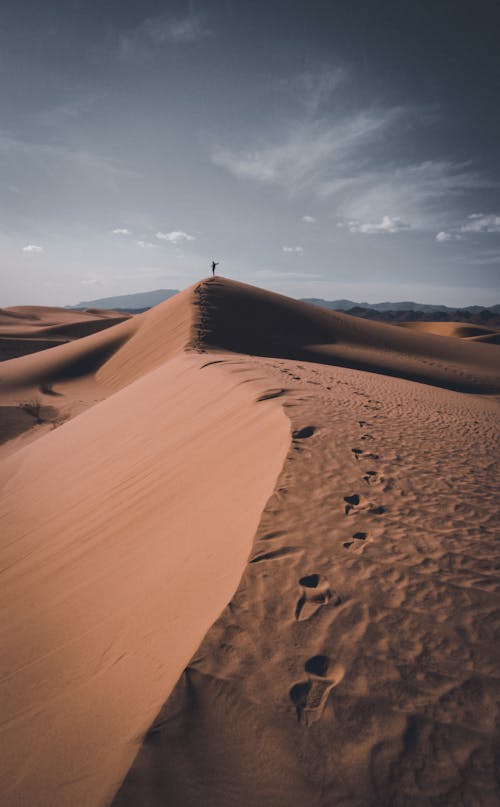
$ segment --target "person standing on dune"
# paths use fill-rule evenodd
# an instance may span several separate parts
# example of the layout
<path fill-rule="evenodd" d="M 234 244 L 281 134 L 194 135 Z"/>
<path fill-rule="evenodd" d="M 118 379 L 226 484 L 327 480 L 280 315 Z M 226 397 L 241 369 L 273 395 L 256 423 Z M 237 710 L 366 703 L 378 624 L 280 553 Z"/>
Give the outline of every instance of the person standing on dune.
<path fill-rule="evenodd" d="M 214 278 L 215 276 L 215 269 L 218 264 L 219 266 L 219 262 L 212 261 L 212 274 Z"/>

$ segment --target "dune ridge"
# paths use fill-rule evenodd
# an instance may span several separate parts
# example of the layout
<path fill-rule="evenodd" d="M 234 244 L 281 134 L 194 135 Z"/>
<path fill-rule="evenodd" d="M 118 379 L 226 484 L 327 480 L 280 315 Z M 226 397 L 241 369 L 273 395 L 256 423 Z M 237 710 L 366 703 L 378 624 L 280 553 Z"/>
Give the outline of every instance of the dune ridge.
<path fill-rule="evenodd" d="M 16 394 L 17 384 L 50 383 L 62 398 L 81 390 L 85 379 L 106 398 L 7 457 L 0 466 L 3 586 L 0 596 L 3 656 L 0 677 L 2 733 L 8 740 L 1 764 L 0 784 L 6 804 L 89 805 L 108 803 L 136 753 L 137 743 L 208 627 L 213 623 L 238 584 L 265 501 L 271 493 L 289 442 L 289 423 L 274 400 L 257 401 L 263 389 L 242 361 L 236 360 L 231 374 L 181 347 L 191 336 L 193 313 L 189 294 L 171 301 L 164 311 L 116 326 L 119 335 L 107 331 L 52 350 L 6 363 L 8 379 L 3 382 L 9 395 Z"/>
<path fill-rule="evenodd" d="M 203 298 L 204 321 L 198 344 L 245 354 L 299 359 L 371 371 L 436 385 L 459 391 L 499 394 L 499 357 L 495 347 L 443 340 L 430 333 L 414 333 L 393 325 L 365 320 L 346 314 L 326 310 L 234 281 L 216 279 L 201 286 L 199 292 Z"/>
<path fill-rule="evenodd" d="M 450 378 L 445 372 L 437 386 L 351 369 L 312 362 L 275 356 L 283 350 L 283 331 L 268 334 L 274 358 L 254 356 L 255 370 L 267 377 L 270 395 L 278 394 L 292 423 L 292 444 L 274 492 L 262 516 L 251 555 L 235 596 L 205 637 L 145 737 L 137 757 L 113 801 L 113 806 L 227 807 L 236 803 L 246 807 L 303 805 L 430 804 L 496 804 L 498 796 L 496 757 L 500 687 L 495 636 L 498 629 L 495 527 L 500 517 L 496 486 L 500 477 L 498 399 L 466 395 L 442 388 Z M 212 311 L 228 316 L 214 286 L 201 288 L 200 307 L 208 303 L 198 344 L 221 344 L 221 324 Z M 424 340 L 423 349 L 439 350 L 434 340 Z M 269 323 L 263 316 L 258 322 L 262 332 Z M 296 309 L 288 314 L 295 325 Z"/>
<path fill-rule="evenodd" d="M 5 654 L 0 693 L 8 751 L 1 764 L 0 783 L 10 805 L 36 804 L 197 805 L 425 803 L 425 799 L 472 798 L 493 805 L 494 698 L 497 686 L 492 638 L 495 625 L 492 529 L 499 514 L 491 493 L 498 472 L 498 401 L 490 396 L 500 390 L 497 347 L 422 334 L 329 312 L 222 278 L 203 281 L 151 310 L 95 335 L 1 365 L 3 400 L 12 406 L 31 390 L 69 415 L 62 427 L 34 434 L 0 464 L 1 515 L 7 537 L 0 550 L 5 584 L 0 595 Z M 478 731 L 462 731 L 473 711 Z M 412 776 L 416 767 L 425 771 L 425 787 Z"/>

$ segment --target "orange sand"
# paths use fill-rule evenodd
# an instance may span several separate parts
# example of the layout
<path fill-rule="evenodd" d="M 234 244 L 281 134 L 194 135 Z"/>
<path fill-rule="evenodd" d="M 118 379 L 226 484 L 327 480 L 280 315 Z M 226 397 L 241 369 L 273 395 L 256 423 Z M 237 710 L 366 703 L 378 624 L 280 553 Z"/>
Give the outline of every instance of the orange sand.
<path fill-rule="evenodd" d="M 203 282 L 144 314 L 74 342 L 0 365 L 3 411 L 16 411 L 29 399 L 54 411 L 32 423 L 6 443 L 0 468 L 2 544 L 0 703 L 4 736 L 0 786 L 7 805 L 234 805 L 497 804 L 494 760 L 498 657 L 494 643 L 497 580 L 494 576 L 494 529 L 500 518 L 496 489 L 499 461 L 499 347 L 443 337 L 328 312 L 235 282 L 218 279 Z"/>
<path fill-rule="evenodd" d="M 0 361 L 35 352 L 73 340 L 110 327 L 129 318 L 130 314 L 95 309 L 77 310 L 53 307 L 27 306 L 0 309 Z"/>

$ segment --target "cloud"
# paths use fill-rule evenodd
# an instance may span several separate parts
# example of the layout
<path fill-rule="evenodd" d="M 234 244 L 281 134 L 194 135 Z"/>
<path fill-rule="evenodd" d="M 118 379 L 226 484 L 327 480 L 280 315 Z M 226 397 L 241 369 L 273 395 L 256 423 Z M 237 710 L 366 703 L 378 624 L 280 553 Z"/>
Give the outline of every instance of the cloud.
<path fill-rule="evenodd" d="M 351 220 L 346 224 L 340 221 L 339 226 L 346 226 L 352 234 L 357 234 L 369 235 L 386 234 L 393 234 L 410 228 L 410 226 L 398 218 L 394 218 L 385 214 L 379 223 L 362 222 Z"/>
<path fill-rule="evenodd" d="M 466 221 L 460 228 L 460 232 L 487 233 L 500 233 L 500 215 L 476 213 L 468 216 Z"/>
<path fill-rule="evenodd" d="M 241 147 L 220 143 L 211 153 L 213 163 L 240 180 L 262 185 L 276 185 L 291 197 L 312 195 L 331 205 L 331 212 L 346 221 L 361 222 L 378 222 L 386 215 L 393 219 L 397 217 L 415 230 L 444 230 L 448 221 L 463 204 L 462 199 L 472 192 L 499 186 L 496 182 L 473 170 L 470 163 L 439 159 L 411 161 L 402 156 L 401 138 L 407 139 L 409 129 L 429 124 L 431 117 L 424 109 L 411 106 L 388 107 L 374 106 L 347 111 L 343 97 L 335 98 L 335 102 L 322 103 L 347 76 L 333 71 L 330 77 L 317 81 L 317 97 L 323 100 L 306 109 L 299 98 L 300 109 L 292 119 L 283 120 L 272 128 L 274 135 L 265 140 L 261 129 Z M 304 87 L 314 84 L 313 77 L 300 78 Z M 378 227 L 372 232 L 386 232 L 385 226 Z M 480 224 L 471 222 L 477 230 Z"/>
<path fill-rule="evenodd" d="M 291 195 L 321 188 L 326 175 L 344 170 L 346 160 L 376 138 L 400 115 L 399 110 L 385 110 L 360 112 L 335 122 L 307 120 L 291 128 L 288 123 L 284 139 L 277 143 L 237 152 L 226 148 L 216 148 L 211 155 L 214 164 L 225 169 L 238 178 L 250 180 L 260 184 L 279 184 Z"/>
<path fill-rule="evenodd" d="M 39 254 L 44 252 L 44 250 L 41 246 L 32 244 L 25 245 L 27 246 L 22 247 L 22 252 L 29 254 Z"/>
<path fill-rule="evenodd" d="M 288 253 L 292 253 L 301 254 L 304 252 L 304 248 L 302 246 L 298 245 L 296 246 L 282 246 L 282 251 Z"/>
<path fill-rule="evenodd" d="M 298 102 L 308 116 L 313 117 L 322 113 L 334 93 L 347 79 L 347 72 L 343 67 L 338 66 L 334 67 L 327 67 L 314 71 L 306 71 L 294 77 L 278 81 L 279 88 L 291 95 L 294 101 Z"/>
<path fill-rule="evenodd" d="M 137 245 L 144 249 L 154 248 L 158 246 L 153 243 L 147 241 L 141 240 L 137 240 Z"/>
<path fill-rule="evenodd" d="M 157 239 L 166 241 L 173 244 L 177 244 L 181 243 L 185 241 L 191 241 L 195 240 L 195 237 L 183 231 L 173 231 L 166 233 L 160 231 L 155 234 Z"/>
<path fill-rule="evenodd" d="M 302 215 L 302 221 L 308 223 L 312 223 L 316 222 L 316 218 L 312 216 L 308 215 L 304 215 L 303 217 Z"/>
<path fill-rule="evenodd" d="M 463 240 L 464 234 L 473 233 L 500 233 L 500 215 L 492 214 L 475 213 L 469 215 L 461 224 L 453 228 L 438 232 L 434 239 L 439 242 L 445 242 L 453 240 Z"/>
<path fill-rule="evenodd" d="M 336 205 L 336 212 L 344 218 L 359 221 L 376 220 L 385 215 L 399 218 L 411 225 L 412 229 L 433 230 L 448 221 L 458 200 L 467 194 L 492 185 L 490 181 L 471 171 L 469 165 L 457 164 L 447 161 L 426 161 L 416 164 L 385 167 L 381 169 L 352 172 L 350 178 L 344 177 L 331 186 L 323 187 L 323 193 Z"/>
<path fill-rule="evenodd" d="M 440 231 L 435 235 L 435 240 L 442 243 L 454 240 L 461 240 L 462 236 L 458 233 L 453 231 Z"/>
<path fill-rule="evenodd" d="M 130 229 L 124 228 L 116 228 L 111 231 L 113 235 L 130 235 L 131 233 Z"/>
<path fill-rule="evenodd" d="M 212 31 L 207 26 L 203 15 L 193 12 L 183 17 L 175 17 L 168 13 L 164 13 L 157 16 L 144 19 L 136 29 L 120 37 L 119 44 L 119 55 L 124 59 L 147 56 L 151 53 L 152 48 L 156 48 L 171 44 L 184 44 L 196 42 L 212 35 Z"/>
<path fill-rule="evenodd" d="M 47 181 L 53 182 L 53 175 L 62 169 L 67 179 L 70 170 L 76 174 L 70 178 L 73 184 L 89 180 L 89 175 L 93 178 L 98 178 L 101 192 L 104 178 L 115 186 L 116 179 L 120 177 L 136 177 L 138 173 L 125 168 L 112 158 L 62 144 L 57 145 L 26 140 L 4 131 L 0 130 L 0 159 L 5 160 L 6 165 L 22 165 L 26 172 L 36 177 L 41 176 L 46 184 Z"/>

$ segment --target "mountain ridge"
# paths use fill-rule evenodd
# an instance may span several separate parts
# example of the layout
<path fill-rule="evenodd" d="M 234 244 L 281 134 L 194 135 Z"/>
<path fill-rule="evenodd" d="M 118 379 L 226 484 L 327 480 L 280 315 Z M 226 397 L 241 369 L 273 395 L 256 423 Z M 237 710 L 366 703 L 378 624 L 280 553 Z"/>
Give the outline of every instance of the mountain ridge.
<path fill-rule="evenodd" d="M 440 311 L 449 312 L 468 312 L 473 314 L 486 310 L 500 315 L 500 304 L 489 306 L 474 305 L 461 307 L 456 307 L 439 304 L 418 303 L 413 301 L 386 301 L 378 303 L 358 302 L 347 299 L 328 300 L 315 297 L 311 298 L 297 298 L 302 302 L 337 311 L 350 311 L 354 309 L 363 309 L 371 311 L 385 312 L 408 311 L 427 313 Z M 149 291 L 122 295 L 118 295 L 79 302 L 75 305 L 66 307 L 71 309 L 104 307 L 109 309 L 130 310 L 134 311 L 152 307 L 177 294 L 180 290 L 172 289 L 157 289 Z"/>

